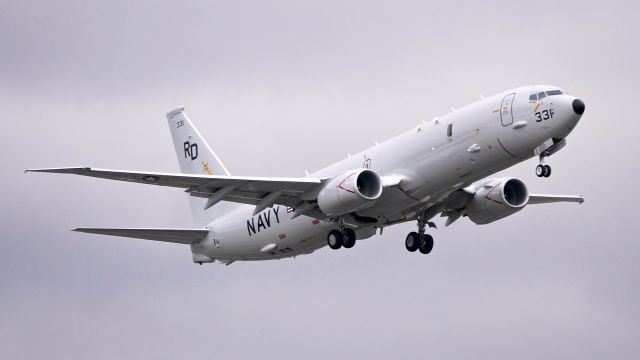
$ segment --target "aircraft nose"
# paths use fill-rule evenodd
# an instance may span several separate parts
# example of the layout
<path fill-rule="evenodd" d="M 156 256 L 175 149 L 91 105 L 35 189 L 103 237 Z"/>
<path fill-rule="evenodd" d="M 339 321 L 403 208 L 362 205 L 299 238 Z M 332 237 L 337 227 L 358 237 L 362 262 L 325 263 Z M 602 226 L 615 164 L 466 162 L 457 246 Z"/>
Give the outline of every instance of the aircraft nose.
<path fill-rule="evenodd" d="M 572 107 L 574 111 L 577 115 L 581 115 L 584 113 L 585 109 L 585 105 L 583 101 L 579 99 L 574 99 L 572 103 Z"/>

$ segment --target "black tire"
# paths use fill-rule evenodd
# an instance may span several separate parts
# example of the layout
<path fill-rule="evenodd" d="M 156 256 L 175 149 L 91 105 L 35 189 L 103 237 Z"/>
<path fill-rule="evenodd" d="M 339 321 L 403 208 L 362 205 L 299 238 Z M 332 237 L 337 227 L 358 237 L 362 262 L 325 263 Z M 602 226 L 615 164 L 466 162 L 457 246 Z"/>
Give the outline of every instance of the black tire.
<path fill-rule="evenodd" d="M 544 172 L 543 176 L 546 178 L 548 178 L 551 174 L 551 167 L 548 165 L 544 165 Z"/>
<path fill-rule="evenodd" d="M 327 238 L 327 242 L 330 248 L 336 250 L 341 248 L 343 244 L 343 237 L 342 233 L 338 230 L 332 230 L 328 233 Z"/>
<path fill-rule="evenodd" d="M 420 244 L 419 237 L 418 233 L 414 232 L 410 232 L 407 236 L 405 240 L 405 246 L 407 250 L 411 252 L 415 252 L 419 247 Z"/>
<path fill-rule="evenodd" d="M 420 243 L 419 250 L 422 254 L 429 254 L 432 250 L 434 245 L 434 241 L 432 236 L 428 234 L 425 234 L 422 239 Z"/>
<path fill-rule="evenodd" d="M 343 239 L 343 244 L 342 244 L 344 248 L 351 248 L 355 245 L 356 241 L 356 235 L 354 230 L 349 228 L 346 228 L 344 232 Z"/>
<path fill-rule="evenodd" d="M 543 177 L 545 173 L 545 166 L 541 164 L 539 164 L 536 168 L 536 176 L 541 177 Z"/>

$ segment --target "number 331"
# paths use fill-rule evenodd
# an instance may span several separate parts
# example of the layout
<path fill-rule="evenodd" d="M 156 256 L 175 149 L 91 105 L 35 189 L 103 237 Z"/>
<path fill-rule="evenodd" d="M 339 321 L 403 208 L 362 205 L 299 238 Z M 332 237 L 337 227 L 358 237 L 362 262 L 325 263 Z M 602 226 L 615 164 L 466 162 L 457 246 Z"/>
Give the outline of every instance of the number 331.
<path fill-rule="evenodd" d="M 543 120 L 547 120 L 554 117 L 553 116 L 554 114 L 553 109 L 548 109 L 550 110 L 544 110 L 540 112 L 536 112 L 534 115 L 537 117 L 536 122 L 539 122 Z"/>

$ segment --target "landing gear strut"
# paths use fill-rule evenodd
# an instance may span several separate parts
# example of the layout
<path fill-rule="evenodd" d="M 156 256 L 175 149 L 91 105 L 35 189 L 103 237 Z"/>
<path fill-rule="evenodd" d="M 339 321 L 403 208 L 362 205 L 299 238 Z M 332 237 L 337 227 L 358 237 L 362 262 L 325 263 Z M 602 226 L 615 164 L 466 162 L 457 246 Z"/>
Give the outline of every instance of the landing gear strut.
<path fill-rule="evenodd" d="M 551 168 L 549 165 L 545 165 L 544 162 L 544 157 L 540 155 L 540 163 L 536 168 L 536 175 L 539 177 L 549 177 L 551 174 Z"/>
<path fill-rule="evenodd" d="M 327 236 L 327 242 L 330 248 L 336 250 L 342 247 L 347 248 L 351 248 L 355 245 L 356 241 L 356 235 L 354 230 L 350 228 L 346 228 L 343 221 L 340 218 L 339 223 L 339 229 L 335 229 L 330 231 Z"/>
<path fill-rule="evenodd" d="M 426 211 L 423 211 L 419 217 L 418 215 L 418 232 L 410 232 L 407 236 L 405 242 L 405 246 L 408 251 L 414 252 L 418 250 L 423 254 L 428 254 L 432 251 L 434 243 L 433 237 L 425 232 L 427 224 L 430 227 L 436 227 L 434 223 L 428 221 L 425 216 Z"/>

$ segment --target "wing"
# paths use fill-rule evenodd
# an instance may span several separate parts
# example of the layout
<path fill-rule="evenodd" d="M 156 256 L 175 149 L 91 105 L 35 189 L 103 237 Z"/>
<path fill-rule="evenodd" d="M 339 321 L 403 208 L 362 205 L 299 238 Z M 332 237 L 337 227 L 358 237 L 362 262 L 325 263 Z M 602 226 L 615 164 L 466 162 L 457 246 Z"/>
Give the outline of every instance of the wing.
<path fill-rule="evenodd" d="M 475 193 L 474 185 L 466 188 L 457 190 L 451 193 L 442 204 L 442 208 L 441 217 L 448 217 L 444 226 L 448 226 L 466 214 L 466 207 L 468 203 L 473 197 Z M 584 201 L 584 197 L 580 195 L 561 195 L 539 194 L 529 194 L 529 199 L 526 205 L 537 204 L 541 204 L 559 202 L 572 202 L 582 204 Z"/>
<path fill-rule="evenodd" d="M 203 229 L 159 229 L 137 228 L 123 228 L 119 229 L 107 228 L 77 228 L 72 231 L 87 233 L 134 238 L 184 244 L 192 244 L 204 239 L 208 236 L 209 230 Z"/>
<path fill-rule="evenodd" d="M 205 209 L 210 207 L 222 200 L 248 204 L 256 205 L 255 214 L 276 203 L 294 207 L 309 201 L 313 203 L 324 179 L 307 178 L 252 177 L 181 174 L 95 169 L 88 167 L 72 167 L 66 168 L 30 169 L 25 172 L 37 172 L 71 174 L 114 180 L 169 187 L 181 188 L 191 195 L 208 199 Z"/>
<path fill-rule="evenodd" d="M 558 195 L 536 194 L 529 194 L 529 200 L 528 204 L 538 204 L 558 202 L 575 202 L 580 204 L 584 202 L 584 197 L 580 195 Z"/>

